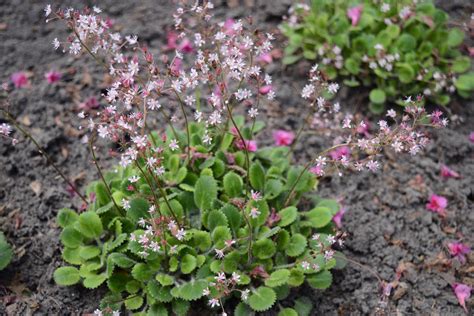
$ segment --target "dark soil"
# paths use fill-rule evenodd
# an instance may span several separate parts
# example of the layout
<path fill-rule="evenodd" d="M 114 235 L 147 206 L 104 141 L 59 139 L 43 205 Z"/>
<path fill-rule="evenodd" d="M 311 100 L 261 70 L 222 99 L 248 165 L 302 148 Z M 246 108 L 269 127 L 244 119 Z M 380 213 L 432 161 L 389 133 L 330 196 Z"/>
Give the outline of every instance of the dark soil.
<path fill-rule="evenodd" d="M 320 195 L 328 197 L 341 197 L 348 209 L 343 221 L 343 228 L 349 235 L 344 253 L 353 260 L 367 265 L 388 282 L 395 278 L 396 269 L 402 262 L 407 268 L 386 307 L 380 304 L 380 285 L 376 277 L 366 269 L 351 263 L 343 270 L 336 272 L 333 286 L 324 292 L 299 291 L 312 297 L 315 315 L 367 315 L 379 312 L 386 315 L 460 315 L 464 313 L 454 295 L 450 285 L 455 279 L 452 270 L 441 270 L 435 263 L 438 254 L 445 252 L 447 242 L 463 238 L 466 243 L 474 246 L 474 154 L 474 145 L 469 142 L 468 135 L 474 128 L 474 112 L 472 101 L 454 100 L 449 109 L 461 119 L 445 130 L 433 132 L 433 141 L 425 155 L 416 158 L 388 156 L 383 170 L 376 174 L 360 173 L 325 179 L 320 183 Z M 97 306 L 103 290 L 89 291 L 80 286 L 63 288 L 55 285 L 51 275 L 62 262 L 58 236 L 60 232 L 55 222 L 57 210 L 64 207 L 79 207 L 80 200 L 70 198 L 63 183 L 29 142 L 21 142 L 15 148 L 2 139 L 0 145 L 0 227 L 14 247 L 16 256 L 11 265 L 0 273 L 0 315 L 74 315 L 92 312 Z M 0 81 L 4 83 L 14 71 L 27 70 L 32 72 L 30 88 L 15 91 L 12 96 L 12 111 L 32 132 L 70 177 L 78 177 L 79 186 L 96 177 L 87 149 L 73 128 L 77 103 L 93 96 L 99 98 L 102 81 L 101 70 L 86 58 L 79 60 L 52 50 L 51 40 L 55 37 L 64 37 L 63 27 L 58 24 L 45 24 L 42 10 L 48 1 L 12 0 L 0 2 Z M 172 25 L 171 16 L 174 6 L 166 1 L 108 1 L 97 4 L 127 33 L 137 34 L 154 50 L 164 44 L 164 29 Z M 275 85 L 281 87 L 272 113 L 268 113 L 268 121 L 272 126 L 293 129 L 302 109 L 294 97 L 294 88 L 301 88 L 307 69 L 300 65 L 284 71 L 273 71 Z M 255 0 L 255 7 L 239 6 L 233 9 L 221 4 L 216 8 L 219 16 L 240 17 L 253 14 L 258 26 L 274 30 L 292 1 Z M 438 1 L 451 15 L 455 22 L 469 21 L 472 6 L 470 0 L 460 1 Z M 425 206 L 430 193 L 441 194 L 449 199 L 448 218 L 442 222 L 438 216 L 426 211 Z M 317 152 L 323 142 L 315 136 L 306 138 L 305 146 L 298 149 L 300 159 Z M 43 73 L 52 68 L 67 72 L 61 84 L 51 87 L 43 79 Z M 462 179 L 441 180 L 438 168 L 443 162 L 462 174 Z M 341 101 L 349 111 L 358 91 L 342 91 Z M 464 274 L 464 282 L 473 284 L 474 274 Z M 78 1 L 61 1 L 61 5 L 74 4 L 78 6 Z"/>

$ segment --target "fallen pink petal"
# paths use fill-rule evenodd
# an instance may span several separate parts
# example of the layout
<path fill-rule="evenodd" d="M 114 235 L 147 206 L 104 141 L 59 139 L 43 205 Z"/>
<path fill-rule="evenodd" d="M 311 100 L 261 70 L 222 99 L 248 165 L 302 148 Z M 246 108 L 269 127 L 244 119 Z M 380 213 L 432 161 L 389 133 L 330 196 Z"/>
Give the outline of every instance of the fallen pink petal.
<path fill-rule="evenodd" d="M 53 70 L 48 72 L 45 75 L 45 77 L 48 83 L 52 84 L 60 80 L 62 76 L 63 75 L 59 72 Z"/>
<path fill-rule="evenodd" d="M 441 176 L 446 179 L 451 178 L 460 178 L 460 174 L 453 170 L 447 166 L 446 165 L 442 165 L 441 168 L 440 173 L 441 171 Z"/>
<path fill-rule="evenodd" d="M 342 221 L 343 217 L 347 210 L 345 207 L 341 207 L 339 211 L 334 215 L 332 219 L 338 229 L 342 228 Z"/>
<path fill-rule="evenodd" d="M 460 242 L 453 242 L 448 244 L 448 248 L 451 256 L 454 257 L 458 258 L 461 264 L 464 264 L 466 261 L 466 255 L 470 253 L 471 249 L 469 246 Z"/>
<path fill-rule="evenodd" d="M 21 71 L 20 72 L 16 72 L 12 74 L 10 78 L 16 89 L 17 88 L 21 88 L 25 87 L 29 85 L 29 81 L 26 73 Z"/>
<path fill-rule="evenodd" d="M 445 210 L 448 204 L 448 202 L 446 198 L 442 196 L 434 194 L 432 194 L 429 199 L 429 203 L 426 204 L 426 208 L 430 211 L 437 213 L 442 216 L 446 216 L 446 210 Z"/>
<path fill-rule="evenodd" d="M 466 301 L 470 298 L 472 288 L 469 286 L 465 284 L 459 283 L 454 283 L 453 285 L 453 289 L 457 298 L 459 303 L 464 309 L 467 313 Z"/>

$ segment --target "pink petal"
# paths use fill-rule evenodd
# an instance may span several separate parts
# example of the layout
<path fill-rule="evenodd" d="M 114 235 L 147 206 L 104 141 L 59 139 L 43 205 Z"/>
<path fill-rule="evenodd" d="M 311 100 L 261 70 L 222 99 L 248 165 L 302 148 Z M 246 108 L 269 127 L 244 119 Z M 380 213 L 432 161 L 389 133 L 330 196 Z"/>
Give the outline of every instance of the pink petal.
<path fill-rule="evenodd" d="M 444 178 L 460 178 L 460 174 L 455 171 L 451 169 L 447 166 L 446 165 L 442 165 L 441 168 L 441 176 Z"/>
<path fill-rule="evenodd" d="M 447 200 L 445 197 L 434 194 L 432 194 L 429 199 L 429 203 L 426 204 L 426 208 L 431 211 L 436 212 L 441 216 L 445 216 L 446 214 L 445 210 L 448 204 Z"/>
<path fill-rule="evenodd" d="M 186 38 L 184 38 L 181 43 L 180 43 L 178 48 L 181 52 L 185 53 L 189 53 L 193 52 L 193 48 L 192 44 L 190 40 Z"/>
<path fill-rule="evenodd" d="M 346 209 L 345 207 L 341 207 L 341 209 L 334 215 L 332 219 L 333 221 L 339 229 L 342 227 L 342 219 L 345 213 L 346 213 Z"/>
<path fill-rule="evenodd" d="M 271 85 L 268 85 L 260 87 L 259 92 L 260 94 L 265 95 L 269 93 L 272 89 L 272 86 Z"/>
<path fill-rule="evenodd" d="M 452 285 L 456 296 L 460 304 L 464 309 L 467 313 L 466 303 L 466 300 L 469 299 L 471 292 L 471 287 L 468 286 L 464 284 L 458 283 L 456 283 Z"/>
<path fill-rule="evenodd" d="M 271 54 L 269 53 L 264 53 L 266 54 L 262 54 L 257 57 L 257 61 L 269 64 L 272 63 L 273 59 Z"/>
<path fill-rule="evenodd" d="M 356 26 L 359 22 L 363 9 L 363 7 L 361 6 L 357 6 L 347 10 L 347 15 L 351 20 L 352 26 Z"/>
<path fill-rule="evenodd" d="M 11 75 L 11 78 L 10 78 L 16 88 L 21 88 L 27 86 L 29 82 L 27 76 L 25 72 L 19 71 L 21 72 L 16 72 Z"/>
<path fill-rule="evenodd" d="M 278 130 L 273 132 L 273 136 L 275 143 L 275 145 L 280 146 L 287 146 L 291 145 L 294 140 L 295 136 L 293 132 L 289 132 L 284 130 Z"/>
<path fill-rule="evenodd" d="M 471 143 L 474 143 L 474 131 L 472 131 L 469 136 L 469 139 Z"/>
<path fill-rule="evenodd" d="M 48 83 L 52 84 L 60 80 L 62 76 L 63 75 L 59 72 L 53 70 L 51 71 L 50 71 L 45 74 L 45 78 L 46 78 Z"/>
<path fill-rule="evenodd" d="M 231 35 L 235 33 L 234 29 L 233 28 L 234 23 L 235 25 L 235 21 L 231 18 L 230 18 L 226 20 L 224 24 L 224 31 L 227 35 Z"/>
<path fill-rule="evenodd" d="M 167 44 L 166 49 L 171 50 L 173 50 L 177 48 L 177 43 L 178 35 L 174 32 L 171 31 L 167 33 Z"/>

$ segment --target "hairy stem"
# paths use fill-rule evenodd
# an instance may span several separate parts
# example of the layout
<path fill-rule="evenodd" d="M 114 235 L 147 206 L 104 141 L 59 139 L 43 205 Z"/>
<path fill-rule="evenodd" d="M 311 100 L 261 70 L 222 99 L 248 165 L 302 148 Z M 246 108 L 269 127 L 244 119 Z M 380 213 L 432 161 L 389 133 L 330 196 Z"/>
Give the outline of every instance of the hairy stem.
<path fill-rule="evenodd" d="M 20 126 L 20 125 L 7 110 L 0 109 L 5 115 L 10 122 L 28 139 L 34 144 L 41 155 L 46 158 L 49 165 L 51 165 L 60 176 L 71 188 L 81 199 L 87 206 L 89 204 L 85 196 L 81 194 L 74 184 L 68 178 L 59 168 L 52 159 L 41 146 L 31 134 Z"/>

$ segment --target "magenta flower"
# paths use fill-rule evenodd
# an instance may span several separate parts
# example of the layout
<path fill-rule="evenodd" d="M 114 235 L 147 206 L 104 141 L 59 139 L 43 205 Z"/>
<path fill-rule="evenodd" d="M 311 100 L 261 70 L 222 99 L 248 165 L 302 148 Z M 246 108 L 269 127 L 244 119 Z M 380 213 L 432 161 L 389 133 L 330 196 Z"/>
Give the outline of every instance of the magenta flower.
<path fill-rule="evenodd" d="M 474 143 L 474 131 L 472 131 L 469 136 L 469 139 L 471 143 Z"/>
<path fill-rule="evenodd" d="M 248 151 L 250 152 L 254 152 L 258 149 L 256 141 L 252 140 L 245 140 L 245 143 Z M 244 150 L 245 148 L 244 143 L 240 140 L 239 139 L 236 143 L 237 148 Z"/>
<path fill-rule="evenodd" d="M 440 171 L 441 171 L 441 175 L 442 177 L 447 179 L 448 178 L 460 178 L 460 174 L 455 171 L 451 169 L 447 166 L 446 165 L 442 165 Z"/>
<path fill-rule="evenodd" d="M 357 26 L 358 22 L 359 23 L 361 15 L 363 10 L 363 6 L 361 5 L 359 6 L 353 7 L 347 10 L 347 15 L 349 19 L 350 17 L 352 24 L 352 26 Z"/>
<path fill-rule="evenodd" d="M 182 68 L 182 59 L 178 58 L 174 58 L 171 65 L 170 66 L 171 72 L 175 74 L 179 74 Z"/>
<path fill-rule="evenodd" d="M 48 83 L 52 84 L 60 80 L 62 76 L 63 75 L 59 72 L 53 70 L 48 72 L 45 75 L 45 77 L 48 82 Z"/>
<path fill-rule="evenodd" d="M 324 170 L 319 166 L 315 166 L 309 169 L 310 172 L 317 176 L 323 176 L 324 174 Z"/>
<path fill-rule="evenodd" d="M 458 259 L 462 265 L 463 264 L 467 261 L 466 260 L 465 254 L 466 256 L 471 250 L 469 246 L 464 244 L 460 242 L 453 242 L 448 244 L 448 248 L 451 256 L 454 257 L 458 258 Z"/>
<path fill-rule="evenodd" d="M 447 200 L 445 197 L 434 194 L 432 194 L 429 199 L 429 203 L 426 204 L 426 208 L 430 211 L 437 213 L 442 217 L 446 216 L 446 212 L 445 210 L 448 204 Z"/>
<path fill-rule="evenodd" d="M 456 296 L 460 304 L 464 309 L 467 313 L 466 303 L 466 300 L 470 297 L 472 288 L 467 285 L 459 283 L 454 283 L 452 286 Z"/>
<path fill-rule="evenodd" d="M 294 140 L 295 136 L 293 132 L 289 132 L 284 130 L 277 130 L 273 132 L 273 136 L 275 143 L 275 145 L 280 146 L 287 146 L 291 145 Z"/>
<path fill-rule="evenodd" d="M 235 22 L 232 18 L 230 18 L 226 20 L 223 27 L 224 27 L 224 30 L 225 34 L 229 35 L 233 35 L 235 32 L 235 30 L 233 29 Z"/>
<path fill-rule="evenodd" d="M 22 71 L 18 72 L 16 72 L 11 75 L 11 78 L 10 78 L 16 88 L 22 88 L 28 85 L 29 83 L 26 73 Z"/>
<path fill-rule="evenodd" d="M 184 53 L 189 53 L 193 52 L 193 47 L 191 42 L 188 38 L 184 38 L 179 45 L 178 50 Z"/>
<path fill-rule="evenodd" d="M 347 210 L 346 209 L 345 207 L 341 207 L 341 209 L 334 215 L 332 219 L 333 221 L 336 225 L 336 227 L 340 229 L 342 226 L 342 219 Z"/>
<path fill-rule="evenodd" d="M 178 36 L 175 32 L 171 31 L 167 33 L 167 42 L 166 49 L 169 50 L 174 50 L 177 48 L 177 44 Z"/>

